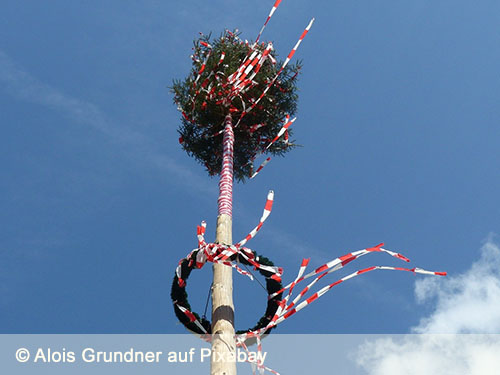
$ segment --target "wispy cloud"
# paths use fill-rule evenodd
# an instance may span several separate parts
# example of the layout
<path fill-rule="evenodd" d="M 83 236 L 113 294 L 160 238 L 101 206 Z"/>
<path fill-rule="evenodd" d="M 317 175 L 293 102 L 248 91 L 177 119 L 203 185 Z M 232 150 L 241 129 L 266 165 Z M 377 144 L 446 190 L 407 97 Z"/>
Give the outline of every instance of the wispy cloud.
<path fill-rule="evenodd" d="M 360 348 L 358 362 L 370 375 L 415 374 L 455 374 L 490 375 L 497 374 L 500 367 L 500 314 L 500 249 L 490 236 L 481 249 L 481 257 L 465 273 L 439 280 L 432 278 L 416 281 L 415 291 L 417 300 L 422 303 L 434 303 L 435 309 L 430 315 L 422 319 L 418 325 L 412 328 L 412 332 L 420 334 L 401 337 L 397 339 L 389 338 L 368 342 Z"/>
<path fill-rule="evenodd" d="M 121 139 L 128 139 L 126 132 L 122 136 L 121 132 L 111 126 L 103 113 L 94 105 L 62 93 L 62 92 L 48 85 L 41 82 L 27 72 L 18 67 L 3 51 L 0 51 L 0 79 L 4 84 L 4 90 L 8 93 L 20 99 L 33 103 L 40 104 L 61 112 L 66 116 L 76 121 L 89 125 L 106 134 Z"/>
<path fill-rule="evenodd" d="M 73 121 L 93 128 L 106 136 L 112 141 L 120 145 L 126 146 L 129 157 L 138 158 L 152 166 L 158 168 L 172 176 L 168 181 L 188 187 L 193 191 L 197 192 L 201 191 L 214 194 L 216 190 L 204 180 L 187 169 L 166 154 L 159 151 L 154 141 L 122 124 L 118 124 L 106 115 L 97 105 L 77 98 L 67 94 L 58 89 L 40 81 L 14 63 L 8 55 L 0 50 L 0 80 L 3 84 L 3 89 L 9 94 L 24 101 L 41 105 L 58 112 Z"/>
<path fill-rule="evenodd" d="M 306 243 L 305 243 L 294 235 L 285 231 L 275 228 L 266 229 L 268 236 L 275 245 L 279 248 L 284 249 L 285 252 L 290 255 L 293 253 L 293 257 L 296 261 L 298 270 L 302 258 L 311 258 L 312 267 L 319 265 L 340 255 L 335 253 L 329 254 L 325 250 L 320 250 Z M 294 269 L 289 272 L 288 277 L 293 277 L 291 276 L 296 270 Z"/>

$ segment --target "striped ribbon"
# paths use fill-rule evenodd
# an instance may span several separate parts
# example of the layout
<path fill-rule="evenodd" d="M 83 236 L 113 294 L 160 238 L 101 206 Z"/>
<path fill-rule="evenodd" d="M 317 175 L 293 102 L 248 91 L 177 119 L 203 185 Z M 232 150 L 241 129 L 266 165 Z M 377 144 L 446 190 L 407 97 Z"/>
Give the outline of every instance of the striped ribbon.
<path fill-rule="evenodd" d="M 246 242 L 253 238 L 261 228 L 266 219 L 268 218 L 272 210 L 273 203 L 274 199 L 274 191 L 270 190 L 267 196 L 267 198 L 263 213 L 261 217 L 257 226 L 243 239 L 236 244 L 236 247 L 241 247 L 246 244 Z"/>
<path fill-rule="evenodd" d="M 289 120 L 289 116 L 287 113 L 285 120 L 285 124 L 280 130 L 273 140 L 266 146 L 266 150 L 270 148 L 284 133 L 285 135 L 285 143 L 288 143 L 288 134 L 287 132 L 289 127 L 295 122 L 296 118 L 296 117 L 291 120 Z M 268 164 L 272 157 L 268 157 L 260 164 L 256 171 L 251 174 L 250 179 L 252 179 L 257 176 L 264 167 Z"/>
<path fill-rule="evenodd" d="M 278 372 L 266 366 L 261 362 L 257 359 L 256 361 L 251 361 L 247 359 L 246 362 L 250 363 L 252 366 L 252 375 L 256 375 L 256 370 L 258 370 L 260 375 L 264 374 L 266 370 L 267 371 L 270 372 L 276 375 L 281 375 Z M 260 336 L 256 336 L 257 346 L 257 353 L 259 353 L 257 357 L 260 358 L 260 354 L 262 353 L 262 345 Z M 250 354 L 250 352 L 244 341 L 241 342 L 236 345 L 240 347 L 242 347 L 246 352 L 248 356 Z"/>
<path fill-rule="evenodd" d="M 288 122 L 289 115 L 287 115 L 286 120 L 287 120 L 285 124 L 280 130 L 273 140 L 270 142 L 266 148 L 267 150 L 270 147 L 280 138 L 295 121 L 296 119 L 296 117 L 289 121 Z"/>
<path fill-rule="evenodd" d="M 306 27 L 293 48 L 290 52 L 279 70 L 273 79 L 269 83 L 259 97 L 252 105 L 247 111 L 243 111 L 238 122 L 236 125 L 236 127 L 241 119 L 253 109 L 255 108 L 260 101 L 266 94 L 268 91 L 274 84 L 281 73 L 288 64 L 297 50 L 303 40 L 312 26 L 315 19 L 313 18 Z"/>
<path fill-rule="evenodd" d="M 260 344 L 260 337 L 268 330 L 276 326 L 321 297 L 333 288 L 343 282 L 363 274 L 377 270 L 386 270 L 401 271 L 431 275 L 446 276 L 445 272 L 428 271 L 420 268 L 409 268 L 386 266 L 373 266 L 356 271 L 334 282 L 323 287 L 304 299 L 306 294 L 311 291 L 312 287 L 325 276 L 340 269 L 363 256 L 375 253 L 384 253 L 406 262 L 410 261 L 407 257 L 400 253 L 382 248 L 385 244 L 381 243 L 375 246 L 348 253 L 323 264 L 306 274 L 305 273 L 310 259 L 303 259 L 299 268 L 297 275 L 293 281 L 280 290 L 268 296 L 272 298 L 288 290 L 287 294 L 280 303 L 276 312 L 266 327 L 237 336 L 237 345 L 245 348 L 245 341 L 250 338 L 256 338 Z M 196 262 L 196 267 L 201 268 L 207 261 L 222 264 L 233 267 L 240 273 L 253 279 L 251 274 L 243 270 L 230 258 L 236 254 L 243 257 L 257 269 L 267 270 L 273 274 L 272 278 L 276 278 L 280 281 L 284 270 L 279 267 L 273 267 L 260 264 L 254 256 L 252 251 L 244 246 L 248 241 L 256 236 L 271 213 L 274 200 L 274 191 L 269 191 L 262 215 L 257 226 L 235 245 L 225 245 L 210 243 L 206 243 L 204 236 L 206 231 L 206 222 L 202 222 L 197 228 L 198 248 L 190 252 L 186 259 Z M 179 309 L 204 332 L 206 332 L 193 313 L 184 307 L 178 305 Z M 313 277 L 312 281 L 308 284 L 292 299 L 294 288 L 305 280 Z M 262 364 L 254 363 L 257 369 L 269 371 L 276 374 L 274 370 L 268 368 Z M 178 278 L 179 285 L 183 285 L 184 281 L 180 278 L 181 272 L 180 266 L 182 259 L 176 271 Z M 203 250 L 197 252 L 196 259 L 191 259 L 196 250 Z"/>
<path fill-rule="evenodd" d="M 262 169 L 268 164 L 271 159 L 271 157 L 268 157 L 263 161 L 257 169 L 250 177 L 250 179 L 252 179 L 257 176 Z"/>
<path fill-rule="evenodd" d="M 247 351 L 245 341 L 251 338 L 256 338 L 258 346 L 258 353 L 262 351 L 260 340 L 261 336 L 268 330 L 276 326 L 289 318 L 327 293 L 334 287 L 348 280 L 371 271 L 380 270 L 402 271 L 429 275 L 446 276 L 446 272 L 441 272 L 429 271 L 419 268 L 409 268 L 386 266 L 373 266 L 358 270 L 331 283 L 325 286 L 313 293 L 306 299 L 302 300 L 305 296 L 317 282 L 327 275 L 342 268 L 347 264 L 365 255 L 377 252 L 382 252 L 404 261 L 409 262 L 408 258 L 399 253 L 388 250 L 382 248 L 383 244 L 377 246 L 349 253 L 324 264 L 304 276 L 304 274 L 309 263 L 309 259 L 303 259 L 297 275 L 293 281 L 281 290 L 269 296 L 269 298 L 288 290 L 286 297 L 280 303 L 276 312 L 267 326 L 260 329 L 242 334 L 236 337 L 238 347 L 242 347 Z M 239 244 L 254 237 L 270 213 L 272 206 L 268 199 L 266 203 L 266 207 L 257 227 L 252 230 Z M 298 294 L 290 303 L 289 301 L 292 297 L 294 288 L 304 280 L 316 275 L 316 277 L 298 293 Z M 188 309 L 181 309 L 191 321 L 196 323 L 198 327 L 202 324 L 196 321 L 196 317 Z M 277 372 L 265 366 L 261 363 L 254 363 L 254 365 L 260 372 L 266 370 L 278 375 Z M 199 243 L 204 243 L 202 239 Z"/>
<path fill-rule="evenodd" d="M 223 155 L 222 170 L 220 175 L 218 205 L 218 214 L 220 215 L 224 214 L 232 216 L 232 198 L 233 176 L 233 159 L 234 133 L 232 127 L 232 120 L 230 115 L 226 116 L 223 139 Z"/>
<path fill-rule="evenodd" d="M 223 264 L 234 268 L 239 273 L 248 277 L 253 280 L 253 276 L 248 272 L 240 268 L 236 261 L 229 259 L 235 255 L 241 256 L 246 260 L 256 269 L 264 270 L 274 274 L 270 277 L 280 281 L 284 270 L 280 267 L 268 266 L 260 263 L 250 248 L 243 247 L 249 240 L 255 237 L 271 213 L 274 199 L 274 193 L 271 189 L 268 194 L 262 215 L 257 226 L 244 238 L 235 245 L 228 245 L 212 243 L 207 243 L 204 237 L 206 230 L 206 222 L 202 221 L 201 225 L 197 226 L 197 230 L 198 248 L 193 249 L 186 257 L 180 260 L 176 270 L 179 285 L 184 287 L 185 283 L 181 276 L 181 268 L 182 262 L 186 259 L 190 262 L 195 262 L 196 268 L 202 268 L 207 261 L 214 263 Z M 196 252 L 196 260 L 192 257 Z"/>
<path fill-rule="evenodd" d="M 278 7 L 282 0 L 276 0 L 268 16 L 259 33 L 256 39 L 254 44 L 257 44 L 264 30 L 272 16 Z"/>
<path fill-rule="evenodd" d="M 356 271 L 332 283 L 327 285 L 311 295 L 301 303 L 300 301 L 311 289 L 316 283 L 328 274 L 338 270 L 348 263 L 364 255 L 376 252 L 383 252 L 402 260 L 408 261 L 410 260 L 401 254 L 380 248 L 384 244 L 380 244 L 375 247 L 357 251 L 335 259 L 317 268 L 313 271 L 305 276 L 303 276 L 310 259 L 303 259 L 297 276 L 294 281 L 275 294 L 278 294 L 288 290 L 288 295 L 282 300 L 278 309 L 268 325 L 256 331 L 241 335 L 239 340 L 245 340 L 249 338 L 261 335 L 267 330 L 281 323 L 328 292 L 336 285 L 360 275 L 376 270 L 385 270 L 402 271 L 429 275 L 446 276 L 446 272 L 441 272 L 429 271 L 419 268 L 409 268 L 385 266 L 373 266 Z M 291 299 L 294 287 L 306 279 L 319 274 L 289 303 L 287 302 Z M 274 295 L 269 296 L 271 299 Z"/>

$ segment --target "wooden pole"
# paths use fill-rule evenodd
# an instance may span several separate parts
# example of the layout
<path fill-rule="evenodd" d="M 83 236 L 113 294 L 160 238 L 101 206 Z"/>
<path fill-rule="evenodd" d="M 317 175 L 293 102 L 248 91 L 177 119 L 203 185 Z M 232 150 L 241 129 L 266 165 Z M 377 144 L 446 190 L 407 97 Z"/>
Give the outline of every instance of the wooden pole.
<path fill-rule="evenodd" d="M 234 308 L 232 294 L 232 267 L 214 263 L 213 268 L 212 301 L 212 342 L 211 375 L 236 375 L 236 349 L 234 323 Z M 229 114 L 225 120 L 223 163 L 219 185 L 218 214 L 216 234 L 216 243 L 227 245 L 232 245 L 232 195 L 233 173 L 233 151 L 234 135 L 232 127 L 232 119 Z"/>

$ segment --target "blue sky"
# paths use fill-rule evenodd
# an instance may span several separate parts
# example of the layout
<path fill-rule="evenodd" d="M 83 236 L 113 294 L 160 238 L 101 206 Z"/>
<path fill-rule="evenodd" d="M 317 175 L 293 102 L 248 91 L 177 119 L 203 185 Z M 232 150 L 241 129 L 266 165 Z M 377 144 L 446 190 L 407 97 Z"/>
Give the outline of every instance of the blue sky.
<path fill-rule="evenodd" d="M 183 333 L 175 318 L 168 293 L 177 262 L 196 246 L 196 224 L 207 219 L 207 240 L 214 240 L 218 180 L 207 177 L 201 167 L 181 151 L 176 130 L 181 120 L 166 86 L 189 73 L 192 41 L 201 32 L 240 28 L 243 37 L 254 40 L 274 1 L 245 2 L 241 1 L 130 1 L 29 3 L 3 0 L 0 18 L 0 158 L 2 173 L 0 184 L 0 333 Z M 247 245 L 285 268 L 285 281 L 293 278 L 303 257 L 311 257 L 312 267 L 347 252 L 386 242 L 386 248 L 406 254 L 417 267 L 446 272 L 462 281 L 481 261 L 483 243 L 498 251 L 494 234 L 500 232 L 500 151 L 499 109 L 500 9 L 498 2 L 434 1 L 283 1 L 261 39 L 273 41 L 278 54 L 285 57 L 312 16 L 317 20 L 295 56 L 303 61 L 298 118 L 293 126 L 296 139 L 303 146 L 281 159 L 274 159 L 255 180 L 235 188 L 233 238 L 238 241 L 258 222 L 269 188 L 276 192 L 274 210 L 261 232 Z M 381 271 L 360 277 L 340 286 L 280 326 L 279 333 L 407 333 L 440 311 L 444 300 L 457 298 L 449 284 L 433 285 L 434 292 L 414 284 L 425 276 Z M 236 328 L 251 327 L 265 309 L 266 294 L 257 284 L 235 275 Z M 198 313 L 203 310 L 211 278 L 209 266 L 189 279 L 190 300 Z M 402 265 L 378 253 L 349 266 L 339 277 L 368 265 Z M 498 268 L 488 271 L 498 282 Z M 439 297 L 423 298 L 422 290 Z"/>

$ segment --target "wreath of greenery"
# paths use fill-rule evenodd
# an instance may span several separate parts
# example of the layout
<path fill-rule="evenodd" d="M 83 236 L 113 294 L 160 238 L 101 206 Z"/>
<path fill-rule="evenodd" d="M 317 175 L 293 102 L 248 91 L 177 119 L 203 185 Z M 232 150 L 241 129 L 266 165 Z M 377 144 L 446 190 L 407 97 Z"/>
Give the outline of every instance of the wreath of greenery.
<path fill-rule="evenodd" d="M 181 278 L 184 282 L 182 286 L 179 283 L 177 275 L 174 277 L 171 290 L 171 297 L 174 307 L 175 314 L 179 320 L 186 328 L 194 333 L 202 335 L 204 334 L 199 327 L 186 316 L 177 306 L 178 304 L 191 311 L 209 334 L 211 333 L 211 322 L 204 317 L 201 317 L 191 309 L 188 299 L 188 295 L 186 291 L 187 281 L 192 270 L 197 268 L 194 259 L 196 259 L 197 252 L 203 250 L 197 250 L 192 253 L 190 257 L 182 260 L 181 265 Z M 243 334 L 263 328 L 267 326 L 275 314 L 282 299 L 282 293 L 272 297 L 268 298 L 267 307 L 264 315 L 260 318 L 255 326 L 246 330 L 237 331 L 236 334 Z M 266 278 L 266 289 L 269 296 L 279 291 L 283 288 L 282 283 L 272 278 L 273 273 L 269 271 L 258 269 L 259 273 Z M 256 252 L 252 251 L 255 260 L 263 265 L 270 266 L 275 266 L 267 257 L 259 256 Z M 238 257 L 238 261 L 245 265 L 252 265 L 243 257 Z M 237 257 L 237 253 L 230 258 L 233 262 Z M 274 328 L 270 328 L 263 334 L 268 334 Z"/>

